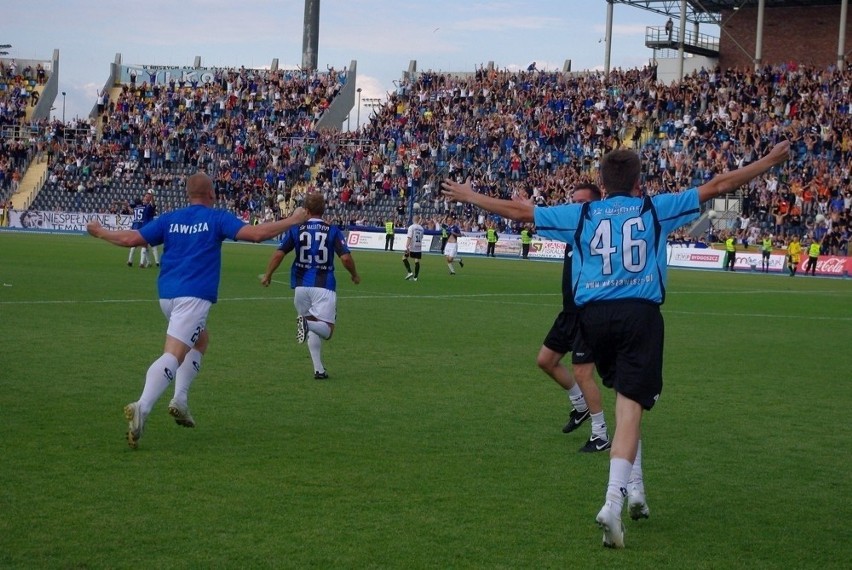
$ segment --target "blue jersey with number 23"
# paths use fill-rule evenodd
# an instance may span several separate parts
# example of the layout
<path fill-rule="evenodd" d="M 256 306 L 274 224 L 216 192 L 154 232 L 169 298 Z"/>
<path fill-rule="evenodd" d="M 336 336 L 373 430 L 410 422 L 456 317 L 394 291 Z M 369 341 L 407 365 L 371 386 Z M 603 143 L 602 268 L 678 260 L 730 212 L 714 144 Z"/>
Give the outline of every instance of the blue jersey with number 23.
<path fill-rule="evenodd" d="M 319 287 L 335 291 L 336 287 L 334 272 L 334 254 L 341 256 L 350 253 L 343 232 L 336 226 L 330 226 L 320 219 L 312 219 L 300 225 L 291 227 L 285 234 L 278 249 L 286 253 L 295 251 L 295 257 L 291 269 L 291 288 L 302 287 Z"/>

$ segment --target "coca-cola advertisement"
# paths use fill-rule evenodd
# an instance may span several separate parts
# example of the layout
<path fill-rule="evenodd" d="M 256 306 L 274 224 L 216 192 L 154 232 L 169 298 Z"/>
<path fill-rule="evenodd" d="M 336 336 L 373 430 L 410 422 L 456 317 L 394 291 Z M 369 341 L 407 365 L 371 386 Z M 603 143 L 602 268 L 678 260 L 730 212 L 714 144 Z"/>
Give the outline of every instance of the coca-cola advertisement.
<path fill-rule="evenodd" d="M 820 256 L 817 261 L 816 268 L 816 275 L 831 276 L 835 276 L 840 277 L 852 275 L 852 258 L 835 256 Z M 798 269 L 798 273 L 805 273 L 805 268 L 808 262 L 808 256 L 802 256 Z"/>

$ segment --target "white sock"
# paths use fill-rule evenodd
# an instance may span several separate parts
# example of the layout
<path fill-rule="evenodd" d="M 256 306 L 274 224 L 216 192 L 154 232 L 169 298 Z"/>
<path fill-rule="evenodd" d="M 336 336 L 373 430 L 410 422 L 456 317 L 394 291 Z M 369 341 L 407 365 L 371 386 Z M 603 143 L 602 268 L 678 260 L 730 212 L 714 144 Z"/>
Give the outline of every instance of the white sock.
<path fill-rule="evenodd" d="M 606 502 L 612 503 L 617 512 L 621 512 L 627 491 L 627 481 L 633 465 L 628 460 L 621 458 L 612 458 L 610 461 L 610 467 L 609 480 L 606 495 Z"/>
<path fill-rule="evenodd" d="M 321 321 L 315 321 L 307 320 L 307 327 L 310 332 L 313 332 L 324 339 L 328 339 L 331 334 L 331 329 L 329 325 L 325 322 Z"/>
<path fill-rule="evenodd" d="M 629 485 L 633 487 L 634 486 L 644 492 L 644 488 L 643 475 L 641 463 L 641 454 L 642 448 L 640 439 L 638 444 L 636 456 L 633 464 L 629 478 Z"/>
<path fill-rule="evenodd" d="M 582 392 L 578 385 L 575 383 L 567 392 L 572 405 L 578 412 L 584 412 L 589 410 Z"/>
<path fill-rule="evenodd" d="M 147 247 L 141 247 L 140 264 L 141 265 L 147 265 L 148 262 Z"/>
<path fill-rule="evenodd" d="M 447 265 L 449 269 L 450 273 L 454 273 L 454 266 L 452 262 L 448 262 Z"/>
<path fill-rule="evenodd" d="M 131 247 L 129 251 L 128 262 L 128 263 L 132 263 L 133 259 L 133 256 L 135 252 L 136 247 Z"/>
<path fill-rule="evenodd" d="M 602 411 L 596 414 L 591 414 L 592 430 L 592 435 L 604 439 L 608 439 L 607 428 L 604 417 L 604 412 Z"/>
<path fill-rule="evenodd" d="M 156 264 L 160 264 L 159 252 L 157 247 L 152 247 L 152 251 L 154 260 Z"/>
<path fill-rule="evenodd" d="M 203 354 L 195 349 L 191 349 L 178 369 L 176 373 L 175 384 L 174 399 L 183 406 L 188 406 L 188 392 L 191 385 L 200 370 L 201 362 Z"/>
<path fill-rule="evenodd" d="M 325 370 L 321 360 L 321 351 L 322 339 L 318 334 L 312 333 L 308 333 L 307 342 L 310 354 L 313 364 L 315 372 L 324 372 Z"/>
<path fill-rule="evenodd" d="M 138 402 L 140 406 L 141 413 L 145 416 L 150 412 L 156 402 L 174 379 L 176 371 L 178 367 L 178 359 L 173 355 L 169 353 L 164 353 L 155 361 L 151 365 L 147 371 L 145 385 L 141 396 Z"/>

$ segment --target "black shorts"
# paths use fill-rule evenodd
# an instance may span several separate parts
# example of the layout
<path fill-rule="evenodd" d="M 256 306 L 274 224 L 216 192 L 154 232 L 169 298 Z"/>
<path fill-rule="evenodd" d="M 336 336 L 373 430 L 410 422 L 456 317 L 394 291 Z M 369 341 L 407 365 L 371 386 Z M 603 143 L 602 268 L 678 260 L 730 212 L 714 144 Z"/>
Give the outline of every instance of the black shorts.
<path fill-rule="evenodd" d="M 410 252 L 406 251 L 404 254 L 404 258 L 422 259 L 422 252 Z"/>
<path fill-rule="evenodd" d="M 567 312 L 563 311 L 557 316 L 552 327 L 544 340 L 543 345 L 549 349 L 560 354 L 572 353 L 572 364 L 587 364 L 595 362 L 592 352 L 588 347 L 580 333 L 579 316 L 577 312 Z"/>
<path fill-rule="evenodd" d="M 586 305 L 581 312 L 581 330 L 586 341 L 595 355 L 595 363 L 604 385 L 615 389 L 617 393 L 636 401 L 645 409 L 651 409 L 659 397 L 662 390 L 662 373 L 664 324 L 659 305 L 637 300 L 620 301 Z"/>

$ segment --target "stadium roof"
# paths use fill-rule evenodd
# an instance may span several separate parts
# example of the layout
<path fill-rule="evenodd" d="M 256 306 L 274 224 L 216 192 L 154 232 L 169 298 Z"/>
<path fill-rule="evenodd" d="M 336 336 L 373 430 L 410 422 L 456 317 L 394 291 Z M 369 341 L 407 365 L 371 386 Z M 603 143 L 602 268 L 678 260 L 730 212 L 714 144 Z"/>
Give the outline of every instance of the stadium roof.
<path fill-rule="evenodd" d="M 757 8 L 760 0 L 687 0 L 686 18 L 688 22 L 718 24 L 720 20 L 721 11 L 739 9 L 744 7 Z M 672 17 L 680 17 L 681 0 L 611 0 L 615 3 L 628 5 Z M 800 7 L 833 6 L 839 6 L 842 0 L 765 0 L 766 9 L 795 6 Z"/>

